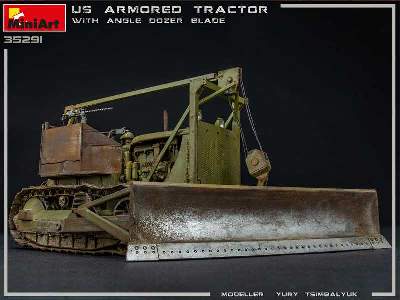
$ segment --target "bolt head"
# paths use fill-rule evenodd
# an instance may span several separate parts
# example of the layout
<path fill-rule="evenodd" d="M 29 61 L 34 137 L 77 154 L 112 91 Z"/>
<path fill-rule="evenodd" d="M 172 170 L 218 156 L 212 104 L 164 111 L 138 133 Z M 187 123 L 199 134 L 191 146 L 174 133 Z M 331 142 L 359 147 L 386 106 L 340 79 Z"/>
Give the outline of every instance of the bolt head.
<path fill-rule="evenodd" d="M 254 158 L 251 160 L 251 164 L 254 166 L 258 165 L 259 161 L 259 159 L 258 158 Z"/>

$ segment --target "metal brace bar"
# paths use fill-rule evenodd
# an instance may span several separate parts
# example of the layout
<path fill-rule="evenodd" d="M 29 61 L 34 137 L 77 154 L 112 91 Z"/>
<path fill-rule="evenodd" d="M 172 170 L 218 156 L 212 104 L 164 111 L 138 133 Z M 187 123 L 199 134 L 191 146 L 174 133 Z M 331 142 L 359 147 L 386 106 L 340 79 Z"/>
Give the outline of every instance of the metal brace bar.
<path fill-rule="evenodd" d="M 108 220 L 98 215 L 87 208 L 79 208 L 75 210 L 75 212 L 86 219 L 90 222 L 96 225 L 114 237 L 125 243 L 129 243 L 129 232 Z"/>
<path fill-rule="evenodd" d="M 229 116 L 225 123 L 225 126 L 223 127 L 227 128 L 229 126 L 233 119 L 234 113 L 233 111 L 232 111 Z"/>
<path fill-rule="evenodd" d="M 65 113 L 71 110 L 102 104 L 111 102 L 133 96 L 142 95 L 148 93 L 159 91 L 175 87 L 177 87 L 189 84 L 192 80 L 201 79 L 207 80 L 211 80 L 215 78 L 217 74 L 215 73 L 212 73 L 200 76 L 181 80 L 154 86 L 132 91 L 127 92 L 106 97 L 88 101 L 73 105 L 66 106 L 64 109 L 64 113 Z"/>
<path fill-rule="evenodd" d="M 89 208 L 101 204 L 110 200 L 111 200 L 124 197 L 124 196 L 128 196 L 130 193 L 128 188 L 126 188 L 121 190 L 105 196 L 99 198 L 93 201 L 91 201 L 87 203 L 85 203 L 79 206 L 78 209 Z"/>
<path fill-rule="evenodd" d="M 199 100 L 199 105 L 201 105 L 205 104 L 215 97 L 219 95 L 227 90 L 232 87 L 236 85 L 235 81 L 223 87 L 218 89 L 218 90 L 211 94 L 207 96 L 202 99 Z"/>
<path fill-rule="evenodd" d="M 168 139 L 166 143 L 158 156 L 148 176 L 144 181 L 150 181 L 150 180 L 164 155 L 166 151 L 175 137 L 178 131 L 189 113 L 189 107 L 187 107 L 185 111 L 182 115 Z"/>
<path fill-rule="evenodd" d="M 188 115 L 190 110 L 190 107 L 188 106 L 178 122 L 175 127 L 163 148 L 157 158 L 153 165 L 153 166 L 148 176 L 144 181 L 150 181 L 150 180 L 159 164 L 161 160 L 166 152 L 172 141 L 175 137 L 178 131 L 182 125 L 184 121 Z M 224 87 L 205 97 L 199 101 L 199 106 L 204 104 L 211 100 L 213 98 L 222 93 L 236 84 L 237 83 L 233 82 Z"/>
<path fill-rule="evenodd" d="M 217 91 L 221 88 L 218 85 L 208 80 L 206 80 L 205 86 L 211 90 L 213 91 Z M 238 95 L 238 102 L 240 105 L 244 105 L 246 103 L 247 99 L 242 97 Z M 227 99 L 233 101 L 234 101 L 234 99 L 232 95 L 228 95 L 230 96 L 226 96 Z"/>

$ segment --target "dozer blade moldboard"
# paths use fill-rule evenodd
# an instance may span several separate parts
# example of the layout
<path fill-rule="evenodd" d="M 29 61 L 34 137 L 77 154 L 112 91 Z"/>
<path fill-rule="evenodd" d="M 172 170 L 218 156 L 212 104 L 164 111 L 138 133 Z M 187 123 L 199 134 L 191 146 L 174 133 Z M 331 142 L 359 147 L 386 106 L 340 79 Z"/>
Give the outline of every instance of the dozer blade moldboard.
<path fill-rule="evenodd" d="M 127 260 L 131 261 L 241 256 L 253 256 L 369 249 L 390 248 L 389 244 L 384 237 L 380 235 L 379 224 L 377 195 L 375 190 L 315 188 L 271 187 L 258 187 L 155 183 L 133 183 L 131 187 L 130 214 L 130 240 L 127 253 Z"/>

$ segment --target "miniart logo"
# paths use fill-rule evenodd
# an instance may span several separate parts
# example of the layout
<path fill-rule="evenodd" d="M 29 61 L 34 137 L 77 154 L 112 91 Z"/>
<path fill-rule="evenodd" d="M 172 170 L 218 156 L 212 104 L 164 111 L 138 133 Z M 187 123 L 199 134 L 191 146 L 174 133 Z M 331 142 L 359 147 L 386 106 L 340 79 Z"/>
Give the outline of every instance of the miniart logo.
<path fill-rule="evenodd" d="M 66 4 L 3 4 L 3 32 L 66 32 Z"/>

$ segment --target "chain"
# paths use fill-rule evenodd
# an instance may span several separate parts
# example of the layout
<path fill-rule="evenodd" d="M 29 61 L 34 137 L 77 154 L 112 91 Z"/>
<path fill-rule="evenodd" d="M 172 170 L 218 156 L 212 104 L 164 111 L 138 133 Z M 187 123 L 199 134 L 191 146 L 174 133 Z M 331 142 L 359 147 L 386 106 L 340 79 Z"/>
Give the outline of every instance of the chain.
<path fill-rule="evenodd" d="M 244 86 L 242 78 L 240 81 L 240 86 L 243 97 L 248 99 L 247 100 L 245 103 L 246 110 L 251 127 L 253 133 L 255 137 L 258 144 L 260 150 L 264 152 L 260 141 L 257 133 L 255 123 L 253 119 L 249 103 L 249 100 L 246 95 L 245 87 Z M 245 140 L 242 131 L 241 132 L 241 136 L 243 135 L 242 141 Z M 246 148 L 247 150 L 247 146 L 246 144 Z"/>
<path fill-rule="evenodd" d="M 247 143 L 243 132 L 242 127 L 240 127 L 240 135 L 242 142 L 244 152 L 245 156 L 246 157 L 247 157 L 248 151 Z"/>

